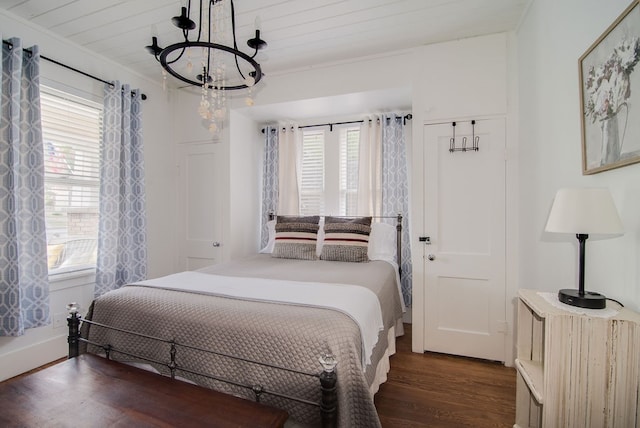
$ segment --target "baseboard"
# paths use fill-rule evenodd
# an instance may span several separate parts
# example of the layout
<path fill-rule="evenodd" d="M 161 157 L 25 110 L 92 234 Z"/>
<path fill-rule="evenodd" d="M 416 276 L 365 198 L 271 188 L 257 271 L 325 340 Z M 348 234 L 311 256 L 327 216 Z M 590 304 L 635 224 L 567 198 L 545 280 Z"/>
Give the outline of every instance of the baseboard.
<path fill-rule="evenodd" d="M 0 381 L 2 381 L 39 367 L 63 357 L 67 355 L 68 351 L 67 339 L 67 335 L 59 335 L 51 338 L 0 356 Z"/>

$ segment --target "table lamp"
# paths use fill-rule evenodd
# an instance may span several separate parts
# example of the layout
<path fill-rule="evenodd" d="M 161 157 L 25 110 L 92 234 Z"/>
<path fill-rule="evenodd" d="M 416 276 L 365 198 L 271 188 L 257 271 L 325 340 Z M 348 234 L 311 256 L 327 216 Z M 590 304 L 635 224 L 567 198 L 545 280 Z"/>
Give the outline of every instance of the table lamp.
<path fill-rule="evenodd" d="M 591 236 L 600 239 L 612 238 L 623 234 L 622 224 L 610 193 L 607 188 L 568 188 L 557 191 L 545 228 L 545 232 L 575 234 L 579 244 L 579 284 L 578 289 L 561 289 L 558 294 L 559 300 L 566 304 L 583 308 L 602 309 L 606 307 L 606 297 L 596 292 L 585 291 L 584 285 L 585 263 L 585 241 Z"/>

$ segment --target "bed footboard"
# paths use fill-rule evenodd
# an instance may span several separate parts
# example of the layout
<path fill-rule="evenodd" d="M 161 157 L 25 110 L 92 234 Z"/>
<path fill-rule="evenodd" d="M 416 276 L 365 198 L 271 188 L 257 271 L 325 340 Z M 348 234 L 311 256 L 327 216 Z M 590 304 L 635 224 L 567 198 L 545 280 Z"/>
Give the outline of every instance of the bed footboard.
<path fill-rule="evenodd" d="M 270 390 L 259 384 L 249 385 L 242 384 L 230 379 L 226 379 L 216 376 L 180 367 L 181 371 L 205 377 L 251 390 L 255 396 L 255 401 L 259 402 L 262 395 L 267 394 L 309 405 L 318 407 L 320 411 L 322 428 L 333 428 L 337 426 L 337 374 L 335 370 L 337 363 L 336 358 L 329 354 L 320 356 L 319 361 L 323 369 L 320 373 L 308 373 L 233 356 L 178 343 L 174 341 L 150 336 L 130 331 L 123 330 L 88 320 L 82 320 L 77 303 L 72 303 L 66 306 L 69 314 L 67 318 L 68 330 L 68 359 L 80 356 L 80 344 L 85 343 L 100 347 L 105 351 L 106 356 L 109 360 L 113 352 L 145 360 L 154 363 L 163 365 L 169 369 L 173 379 L 177 369 L 176 360 L 177 348 L 182 347 L 189 348 L 249 363 L 318 378 L 320 383 L 321 399 L 318 403 Z M 81 323 L 107 328 L 153 340 L 161 341 L 170 345 L 169 362 L 152 361 L 140 356 L 127 353 L 126 350 L 116 349 L 109 344 L 102 344 L 94 343 L 81 336 Z"/>
<path fill-rule="evenodd" d="M 80 317 L 78 313 L 79 308 L 78 304 L 74 302 L 67 305 L 68 317 L 67 316 L 68 332 L 68 336 L 67 340 L 69 349 L 68 350 L 68 359 L 73 358 L 79 356 L 80 334 Z"/>

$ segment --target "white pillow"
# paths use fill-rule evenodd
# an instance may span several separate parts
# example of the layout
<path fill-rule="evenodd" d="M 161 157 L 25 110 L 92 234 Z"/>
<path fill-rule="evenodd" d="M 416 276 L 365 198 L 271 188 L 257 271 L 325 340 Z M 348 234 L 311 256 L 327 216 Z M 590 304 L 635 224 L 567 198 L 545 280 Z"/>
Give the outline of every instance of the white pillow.
<path fill-rule="evenodd" d="M 274 249 L 275 243 L 275 236 L 276 232 L 275 229 L 276 221 L 275 219 L 267 222 L 268 236 L 268 242 L 266 246 L 258 252 L 261 253 L 272 253 Z"/>
<path fill-rule="evenodd" d="M 369 237 L 368 256 L 370 260 L 381 260 L 396 263 L 397 261 L 396 257 L 397 249 L 396 241 L 397 237 L 397 231 L 395 226 L 386 223 L 374 222 L 371 227 L 371 232 Z"/>

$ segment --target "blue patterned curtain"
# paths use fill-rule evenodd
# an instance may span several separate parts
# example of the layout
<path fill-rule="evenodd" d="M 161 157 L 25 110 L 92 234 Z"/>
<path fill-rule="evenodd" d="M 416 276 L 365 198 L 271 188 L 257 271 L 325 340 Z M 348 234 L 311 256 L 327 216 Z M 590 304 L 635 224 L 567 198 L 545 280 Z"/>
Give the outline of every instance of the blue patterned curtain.
<path fill-rule="evenodd" d="M 264 157 L 263 178 L 262 207 L 261 230 L 261 244 L 260 248 L 264 248 L 267 244 L 269 236 L 267 225 L 269 214 L 272 213 L 277 214 L 278 198 L 278 132 L 277 125 L 264 127 L 265 137 Z"/>
<path fill-rule="evenodd" d="M 20 38 L 9 39 L 10 45 L 3 44 L 2 55 L 2 108 L 0 122 L 0 229 L 0 336 L 18 336 L 24 334 L 24 330 L 49 324 L 49 292 L 44 197 L 44 161 L 40 109 L 39 74 L 39 52 L 37 46 L 31 47 L 28 52 L 23 51 Z"/>
<path fill-rule="evenodd" d="M 402 250 L 402 258 L 401 265 L 402 271 L 401 286 L 406 307 L 411 306 L 412 298 L 412 270 L 409 225 L 409 207 L 408 168 L 406 152 L 406 136 L 402 116 L 389 115 L 383 119 L 382 140 L 383 163 L 382 174 L 382 210 L 384 216 L 393 216 L 401 213 L 403 217 Z"/>
<path fill-rule="evenodd" d="M 103 139 L 101 149 L 100 215 L 99 220 L 97 269 L 96 274 L 96 297 L 129 283 L 146 279 L 147 271 L 147 251 L 145 199 L 141 104 L 140 91 L 136 90 L 133 96 L 129 86 L 116 82 L 112 85 L 105 85 L 104 106 Z"/>

